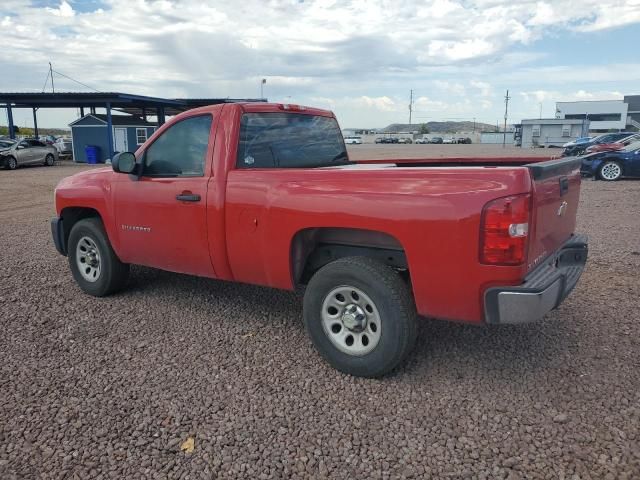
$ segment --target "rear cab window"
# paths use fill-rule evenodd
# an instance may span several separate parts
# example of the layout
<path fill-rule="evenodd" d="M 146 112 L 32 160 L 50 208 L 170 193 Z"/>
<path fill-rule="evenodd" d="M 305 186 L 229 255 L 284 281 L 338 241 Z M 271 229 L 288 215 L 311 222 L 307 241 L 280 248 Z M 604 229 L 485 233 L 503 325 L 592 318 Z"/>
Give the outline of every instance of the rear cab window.
<path fill-rule="evenodd" d="M 345 145 L 340 128 L 335 118 L 317 115 L 295 113 L 261 112 L 259 113 L 246 113 L 242 115 L 236 168 L 310 168 L 343 165 L 349 163 Z"/>

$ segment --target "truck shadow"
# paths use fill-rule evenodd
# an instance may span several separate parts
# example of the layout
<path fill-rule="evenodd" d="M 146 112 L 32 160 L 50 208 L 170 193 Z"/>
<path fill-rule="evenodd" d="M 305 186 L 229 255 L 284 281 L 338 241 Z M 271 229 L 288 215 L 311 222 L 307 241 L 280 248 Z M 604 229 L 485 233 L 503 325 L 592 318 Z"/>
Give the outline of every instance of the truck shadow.
<path fill-rule="evenodd" d="M 568 369 L 566 357 L 579 347 L 574 322 L 577 317 L 589 315 L 574 298 L 570 299 L 541 322 L 527 325 L 495 326 L 477 326 L 423 318 L 419 319 L 419 328 L 416 346 L 407 363 L 386 378 L 402 382 L 412 379 L 426 377 L 461 381 L 467 378 L 492 376 L 519 383 L 523 378 L 552 369 Z M 302 292 L 290 292 L 245 284 L 240 284 L 171 273 L 142 267 L 134 267 L 130 285 L 124 295 L 153 295 L 161 297 L 181 308 L 193 308 L 194 303 L 207 317 L 237 323 L 238 317 L 221 318 L 221 305 L 233 305 L 234 310 L 250 328 L 259 328 L 267 322 L 269 328 L 295 329 L 296 334 L 305 335 L 302 319 Z M 308 355 L 312 353 L 312 346 L 310 342 Z"/>

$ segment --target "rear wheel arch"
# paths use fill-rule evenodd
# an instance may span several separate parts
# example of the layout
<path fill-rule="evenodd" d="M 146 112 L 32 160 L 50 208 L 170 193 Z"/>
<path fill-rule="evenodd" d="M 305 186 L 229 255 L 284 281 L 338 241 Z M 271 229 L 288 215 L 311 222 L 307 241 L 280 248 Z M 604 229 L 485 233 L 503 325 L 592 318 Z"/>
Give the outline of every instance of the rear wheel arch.
<path fill-rule="evenodd" d="M 406 258 L 406 252 L 398 239 L 392 235 L 385 232 L 363 229 L 339 227 L 315 227 L 300 230 L 292 238 L 290 245 L 290 264 L 292 280 L 294 285 L 307 284 L 314 273 L 327 264 L 341 258 L 358 256 L 372 258 L 399 271 L 405 279 L 409 280 L 408 262 Z"/>

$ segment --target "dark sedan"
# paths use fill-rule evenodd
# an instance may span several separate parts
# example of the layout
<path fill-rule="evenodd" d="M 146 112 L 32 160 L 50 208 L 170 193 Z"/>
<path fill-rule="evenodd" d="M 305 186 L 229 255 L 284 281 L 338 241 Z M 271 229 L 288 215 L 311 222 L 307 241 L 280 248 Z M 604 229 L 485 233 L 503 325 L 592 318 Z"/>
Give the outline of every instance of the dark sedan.
<path fill-rule="evenodd" d="M 635 132 L 619 132 L 617 133 L 613 133 L 603 134 L 595 137 L 589 141 L 584 143 L 581 143 L 566 147 L 562 154 L 564 156 L 578 156 L 584 154 L 588 148 L 595 145 L 615 142 L 635 134 Z"/>
<path fill-rule="evenodd" d="M 636 142 L 631 144 L 619 151 L 614 151 L 600 152 L 587 155 L 582 158 L 581 173 L 586 176 L 592 176 L 607 181 L 615 181 L 623 177 L 640 177 L 640 142 Z"/>

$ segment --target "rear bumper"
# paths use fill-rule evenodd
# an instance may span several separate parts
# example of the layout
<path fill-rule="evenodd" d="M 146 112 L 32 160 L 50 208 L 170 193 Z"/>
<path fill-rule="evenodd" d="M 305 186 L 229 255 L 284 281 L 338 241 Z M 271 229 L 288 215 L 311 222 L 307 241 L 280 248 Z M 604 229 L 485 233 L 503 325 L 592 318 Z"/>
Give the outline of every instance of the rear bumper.
<path fill-rule="evenodd" d="M 523 284 L 516 287 L 494 287 L 487 290 L 485 294 L 485 321 L 489 324 L 519 324 L 533 322 L 539 320 L 550 311 L 556 308 L 571 292 L 579 280 L 585 265 L 588 253 L 588 238 L 584 235 L 574 235 L 559 249 L 541 265 L 527 275 Z"/>
<path fill-rule="evenodd" d="M 51 230 L 54 243 L 57 251 L 62 255 L 67 255 L 65 240 L 64 236 L 63 219 L 58 217 L 51 218 Z"/>

